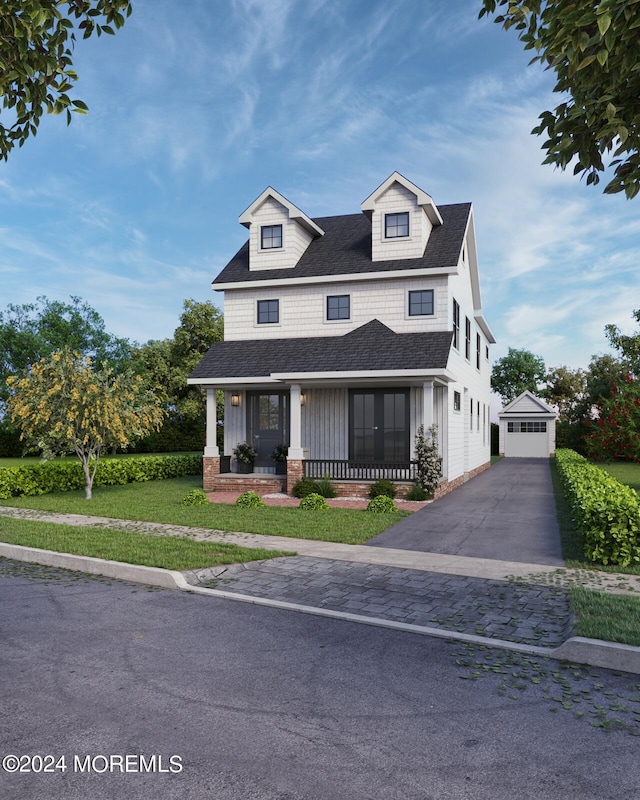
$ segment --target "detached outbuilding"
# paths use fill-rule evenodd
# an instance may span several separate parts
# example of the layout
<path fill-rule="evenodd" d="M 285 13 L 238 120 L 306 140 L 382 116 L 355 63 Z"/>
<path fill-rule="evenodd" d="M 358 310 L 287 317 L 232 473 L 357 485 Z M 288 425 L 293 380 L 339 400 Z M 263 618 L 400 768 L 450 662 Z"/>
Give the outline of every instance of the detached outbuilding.
<path fill-rule="evenodd" d="M 499 453 L 505 457 L 548 458 L 555 454 L 555 424 L 558 415 L 556 411 L 529 391 L 525 391 L 505 407 L 499 414 Z"/>

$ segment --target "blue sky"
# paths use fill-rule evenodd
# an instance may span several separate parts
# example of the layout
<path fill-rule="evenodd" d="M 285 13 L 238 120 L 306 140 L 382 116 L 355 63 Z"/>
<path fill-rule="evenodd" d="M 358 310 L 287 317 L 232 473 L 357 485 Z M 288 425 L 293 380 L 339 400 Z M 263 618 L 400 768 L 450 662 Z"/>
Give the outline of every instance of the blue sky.
<path fill-rule="evenodd" d="M 552 76 L 529 62 L 514 34 L 478 17 L 478 0 L 183 0 L 134 0 L 134 13 L 117 36 L 77 43 L 75 65 L 80 77 L 75 95 L 90 105 L 89 117 L 76 116 L 68 129 L 63 118 L 44 117 L 38 136 L 0 165 L 0 304 L 30 302 L 42 293 L 55 300 L 78 294 L 102 314 L 110 331 L 140 341 L 172 335 L 185 298 L 222 300 L 209 284 L 246 238 L 237 216 L 270 184 L 311 216 L 359 212 L 361 201 L 396 169 L 433 196 L 436 203 L 474 202 L 485 315 L 496 335 L 495 359 L 512 347 L 526 347 L 544 358 L 547 365 L 586 366 L 592 353 L 607 351 L 603 325 L 612 322 L 632 331 L 631 311 L 640 306 L 640 201 L 606 196 L 569 174 L 542 165 L 541 139 L 529 135 L 540 111 L 553 106 Z"/>

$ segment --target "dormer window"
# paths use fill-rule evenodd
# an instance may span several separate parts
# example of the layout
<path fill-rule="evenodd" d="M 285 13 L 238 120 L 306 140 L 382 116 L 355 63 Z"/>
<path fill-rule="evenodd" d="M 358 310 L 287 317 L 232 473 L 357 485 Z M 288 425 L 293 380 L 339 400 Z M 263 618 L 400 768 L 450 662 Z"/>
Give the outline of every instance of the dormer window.
<path fill-rule="evenodd" d="M 409 236 L 409 212 L 397 213 L 385 214 L 385 238 L 400 238 Z"/>
<path fill-rule="evenodd" d="M 282 225 L 277 225 L 261 226 L 261 250 L 282 248 L 283 244 L 282 229 Z"/>

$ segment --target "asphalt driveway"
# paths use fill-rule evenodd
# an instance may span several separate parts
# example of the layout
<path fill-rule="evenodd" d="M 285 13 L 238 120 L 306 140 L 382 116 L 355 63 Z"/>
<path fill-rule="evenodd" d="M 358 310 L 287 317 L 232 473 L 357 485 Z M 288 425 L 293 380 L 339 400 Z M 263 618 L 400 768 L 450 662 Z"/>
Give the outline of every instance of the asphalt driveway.
<path fill-rule="evenodd" d="M 510 458 L 501 460 L 466 484 L 408 517 L 368 542 L 368 545 L 463 556 L 563 566 L 558 524 L 556 515 L 549 461 L 545 459 Z"/>

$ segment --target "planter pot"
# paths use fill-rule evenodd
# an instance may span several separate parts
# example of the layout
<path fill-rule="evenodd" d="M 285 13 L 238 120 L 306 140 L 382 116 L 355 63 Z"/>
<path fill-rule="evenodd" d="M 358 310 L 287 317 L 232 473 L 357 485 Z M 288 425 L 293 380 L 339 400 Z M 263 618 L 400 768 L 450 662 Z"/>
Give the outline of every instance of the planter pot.
<path fill-rule="evenodd" d="M 286 462 L 275 462 L 275 474 L 280 475 L 286 475 L 287 471 L 286 464 Z"/>
<path fill-rule="evenodd" d="M 243 462 L 237 461 L 237 472 L 240 474 L 249 474 L 253 472 L 254 468 L 254 462 Z"/>

